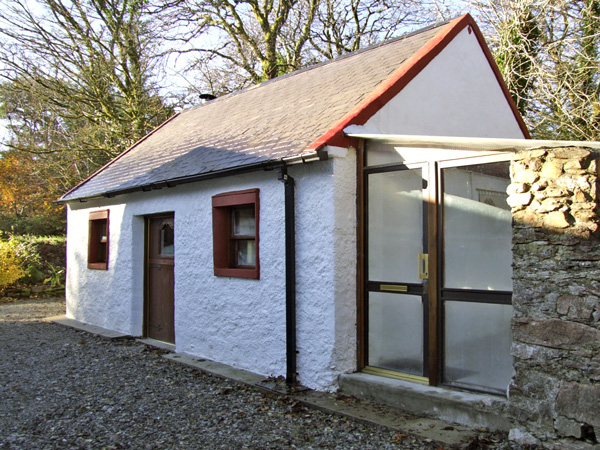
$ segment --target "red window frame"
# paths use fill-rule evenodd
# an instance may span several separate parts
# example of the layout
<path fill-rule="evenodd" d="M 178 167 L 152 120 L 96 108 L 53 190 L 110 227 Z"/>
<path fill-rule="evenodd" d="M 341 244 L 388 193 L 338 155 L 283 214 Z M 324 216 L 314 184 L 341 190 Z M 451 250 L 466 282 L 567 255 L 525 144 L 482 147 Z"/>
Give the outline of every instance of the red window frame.
<path fill-rule="evenodd" d="M 214 276 L 256 279 L 260 279 L 259 238 L 259 188 L 218 194 L 212 197 Z M 255 233 L 254 237 L 256 253 L 256 266 L 235 267 L 232 255 L 235 244 L 235 239 L 232 235 L 231 215 L 234 209 L 254 207 L 255 227 Z"/>
<path fill-rule="evenodd" d="M 110 240 L 109 231 L 109 210 L 103 210 L 99 211 L 94 211 L 89 213 L 88 255 L 88 269 L 103 270 L 108 270 L 109 250 L 109 244 Z"/>

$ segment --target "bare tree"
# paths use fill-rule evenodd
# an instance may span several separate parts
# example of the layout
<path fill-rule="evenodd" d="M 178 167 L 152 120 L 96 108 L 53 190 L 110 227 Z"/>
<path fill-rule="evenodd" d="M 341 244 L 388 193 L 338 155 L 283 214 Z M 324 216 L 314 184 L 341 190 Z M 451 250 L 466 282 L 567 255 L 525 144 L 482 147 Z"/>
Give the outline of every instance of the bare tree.
<path fill-rule="evenodd" d="M 504 77 L 534 136 L 540 138 L 596 140 L 600 138 L 600 0 L 495 0 L 477 4 L 480 18 Z"/>
<path fill-rule="evenodd" d="M 164 5 L 172 19 L 168 28 L 182 30 L 174 43 L 173 51 L 189 53 L 190 62 L 189 68 L 200 72 L 203 85 L 214 93 L 220 93 L 273 78 L 311 64 L 338 56 L 381 41 L 418 25 L 435 20 L 437 16 L 432 4 L 413 0 L 175 0 Z M 206 36 L 212 31 L 212 39 Z"/>
<path fill-rule="evenodd" d="M 203 37 L 209 32 L 216 38 L 216 42 L 207 42 L 211 38 L 206 38 L 189 51 L 201 54 L 193 66 L 202 68 L 215 62 L 216 73 L 235 70 L 243 75 L 243 79 L 253 83 L 272 78 L 299 67 L 304 46 L 309 37 L 310 30 L 318 4 L 318 0 L 176 0 L 172 3 L 165 5 L 165 9 L 170 11 L 171 25 L 183 30 L 178 40 L 188 43 Z M 293 42 L 282 42 L 282 35 L 293 22 L 294 27 L 293 32 Z M 214 78 L 212 72 L 208 78 Z"/>
<path fill-rule="evenodd" d="M 0 15 L 0 76 L 5 80 L 2 87 L 5 118 L 9 119 L 9 129 L 13 134 L 7 145 L 14 150 L 36 153 L 60 165 L 64 176 L 69 172 L 68 184 L 77 181 L 126 148 L 171 114 L 159 95 L 155 77 L 162 61 L 156 57 L 161 37 L 154 31 L 145 0 L 38 0 L 33 10 L 27 0 L 5 0 Z"/>
<path fill-rule="evenodd" d="M 372 45 L 397 35 L 415 25 L 422 25 L 432 19 L 427 2 L 418 2 L 410 0 L 323 0 L 320 6 L 311 37 L 311 44 L 320 54 L 329 59 Z"/>

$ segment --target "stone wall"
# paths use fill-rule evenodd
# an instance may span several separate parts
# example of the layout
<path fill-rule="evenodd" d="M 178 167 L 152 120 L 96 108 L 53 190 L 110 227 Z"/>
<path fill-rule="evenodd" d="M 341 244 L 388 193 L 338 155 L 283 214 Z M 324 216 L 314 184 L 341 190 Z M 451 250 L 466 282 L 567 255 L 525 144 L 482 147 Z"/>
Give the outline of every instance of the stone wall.
<path fill-rule="evenodd" d="M 512 184 L 509 188 L 509 201 L 513 214 L 514 317 L 512 322 L 514 367 L 515 373 L 508 392 L 513 426 L 511 438 L 526 443 L 540 443 L 549 448 L 588 448 L 600 441 L 600 259 L 598 191 L 599 154 L 589 149 L 572 147 L 530 149 L 517 153 L 511 165 Z"/>

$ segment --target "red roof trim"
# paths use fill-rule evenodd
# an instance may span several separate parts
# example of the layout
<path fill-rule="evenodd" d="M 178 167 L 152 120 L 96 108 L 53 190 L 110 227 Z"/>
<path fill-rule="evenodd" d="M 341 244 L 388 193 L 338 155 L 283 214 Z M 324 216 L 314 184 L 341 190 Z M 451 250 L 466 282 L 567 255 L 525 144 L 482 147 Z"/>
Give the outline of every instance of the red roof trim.
<path fill-rule="evenodd" d="M 327 145 L 345 147 L 349 146 L 349 139 L 343 134 L 343 129 L 350 125 L 362 125 L 394 97 L 413 79 L 464 29 L 469 25 L 474 30 L 479 43 L 499 83 L 521 129 L 526 138 L 530 137 L 528 130 L 514 103 L 481 33 L 474 20 L 468 13 L 450 22 L 433 38 L 412 56 L 371 94 L 325 133 L 309 145 L 306 151 L 313 151 Z"/>
<path fill-rule="evenodd" d="M 147 134 L 142 137 L 136 142 L 126 150 L 109 161 L 104 165 L 84 180 L 79 183 L 70 189 L 66 192 L 56 201 L 60 202 L 64 201 L 65 197 L 79 188 L 86 183 L 91 179 L 118 160 L 122 157 L 129 152 L 139 144 L 152 135 L 176 117 L 181 114 L 182 110 L 167 119 L 162 123 Z"/>

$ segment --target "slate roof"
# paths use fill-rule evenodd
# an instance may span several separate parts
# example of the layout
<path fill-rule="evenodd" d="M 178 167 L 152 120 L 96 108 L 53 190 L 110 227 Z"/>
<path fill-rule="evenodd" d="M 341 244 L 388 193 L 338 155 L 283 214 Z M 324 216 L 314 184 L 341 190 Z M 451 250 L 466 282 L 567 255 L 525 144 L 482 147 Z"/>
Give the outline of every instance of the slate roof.
<path fill-rule="evenodd" d="M 375 93 L 397 78 L 394 74 L 418 54 L 422 54 L 426 45 L 456 25 L 456 19 L 342 57 L 268 81 L 257 86 L 233 93 L 178 113 L 85 181 L 62 196 L 60 202 L 106 195 L 111 195 L 197 179 L 204 175 L 229 173 L 230 170 L 267 164 L 298 155 L 323 145 L 332 136 L 341 132 L 341 126 L 348 123 L 353 111 L 359 110 L 379 96 Z"/>

